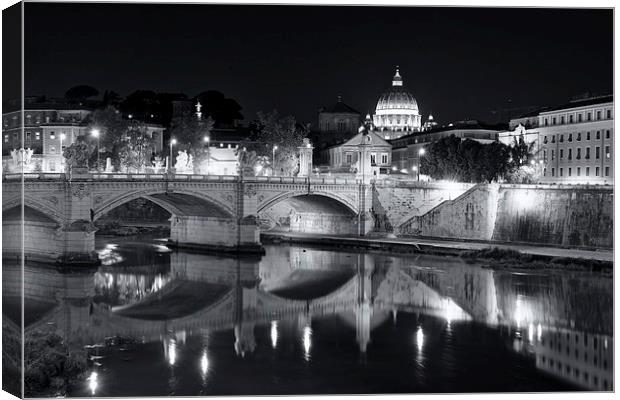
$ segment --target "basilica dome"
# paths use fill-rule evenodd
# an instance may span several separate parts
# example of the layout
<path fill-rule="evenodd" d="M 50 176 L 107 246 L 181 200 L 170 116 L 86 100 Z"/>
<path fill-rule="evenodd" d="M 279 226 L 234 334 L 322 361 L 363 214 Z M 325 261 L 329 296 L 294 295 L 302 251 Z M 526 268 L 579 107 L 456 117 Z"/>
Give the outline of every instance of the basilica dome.
<path fill-rule="evenodd" d="M 396 132 L 393 134 L 386 134 L 390 139 L 394 137 L 401 136 L 406 133 L 420 131 L 421 125 L 421 118 L 416 99 L 404 87 L 402 77 L 397 66 L 395 74 L 392 80 L 392 87 L 386 92 L 382 94 L 378 101 L 373 119 L 374 124 L 377 130 Z"/>

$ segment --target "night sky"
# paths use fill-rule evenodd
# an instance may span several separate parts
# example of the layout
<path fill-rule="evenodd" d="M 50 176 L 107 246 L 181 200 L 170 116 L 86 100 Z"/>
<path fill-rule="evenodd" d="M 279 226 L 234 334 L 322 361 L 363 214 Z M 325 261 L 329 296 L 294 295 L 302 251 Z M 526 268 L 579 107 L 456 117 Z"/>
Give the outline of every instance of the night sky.
<path fill-rule="evenodd" d="M 48 4 L 26 3 L 25 74 L 27 95 L 62 96 L 69 87 L 79 84 L 93 85 L 102 92 L 107 89 L 126 95 L 137 89 L 185 93 L 192 96 L 206 90 L 218 90 L 238 101 L 247 122 L 259 110 L 277 110 L 315 124 L 317 109 L 335 102 L 340 93 L 344 101 L 363 113 L 372 113 L 379 95 L 390 86 L 395 64 L 399 65 L 406 87 L 416 98 L 425 119 L 430 110 L 441 123 L 466 119 L 477 119 L 495 123 L 502 109 L 563 103 L 573 96 L 586 92 L 605 94 L 613 91 L 613 18 L 611 10 L 520 9 L 298 6 L 88 4 Z"/>

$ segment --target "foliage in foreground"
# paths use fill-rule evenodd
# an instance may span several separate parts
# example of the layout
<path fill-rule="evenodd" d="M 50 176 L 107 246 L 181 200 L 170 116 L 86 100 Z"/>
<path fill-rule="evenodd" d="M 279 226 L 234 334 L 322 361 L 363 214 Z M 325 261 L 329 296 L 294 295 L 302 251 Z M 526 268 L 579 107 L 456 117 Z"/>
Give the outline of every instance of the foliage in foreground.
<path fill-rule="evenodd" d="M 71 352 L 60 336 L 55 333 L 37 330 L 26 335 L 24 347 L 25 353 L 25 364 L 24 387 L 26 396 L 57 395 L 65 395 L 70 388 L 78 381 L 84 379 L 87 367 L 86 356 L 83 351 Z"/>

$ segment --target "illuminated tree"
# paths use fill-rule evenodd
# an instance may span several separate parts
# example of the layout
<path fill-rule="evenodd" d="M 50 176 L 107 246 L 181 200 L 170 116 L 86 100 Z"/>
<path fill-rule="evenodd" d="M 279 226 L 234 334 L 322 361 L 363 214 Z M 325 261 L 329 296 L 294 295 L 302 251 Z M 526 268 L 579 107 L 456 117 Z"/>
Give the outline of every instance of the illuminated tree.
<path fill-rule="evenodd" d="M 65 164 L 68 171 L 72 168 L 89 168 L 89 160 L 94 149 L 81 136 L 77 141 L 65 148 L 63 152 L 63 156 L 65 159 Z"/>
<path fill-rule="evenodd" d="M 429 144 L 426 149 L 426 153 L 420 160 L 420 172 L 434 179 L 445 180 L 452 180 L 462 182 L 491 182 L 503 179 L 514 170 L 515 165 L 512 161 L 512 148 L 498 142 L 485 144 L 469 139 L 463 140 L 453 135 Z"/>
<path fill-rule="evenodd" d="M 299 154 L 299 147 L 302 146 L 304 137 L 308 134 L 308 128 L 297 124 L 295 118 L 291 116 L 281 117 L 276 110 L 269 113 L 258 112 L 256 121 L 252 124 L 250 140 L 243 144 L 249 151 L 254 151 L 257 157 L 267 157 L 271 162 L 271 167 L 275 166 L 276 174 L 292 176 L 298 172 Z M 278 147 L 274 154 L 274 146 Z M 275 160 L 272 159 L 275 153 Z"/>
<path fill-rule="evenodd" d="M 154 144 L 153 139 L 147 135 L 146 129 L 140 126 L 136 126 L 130 128 L 123 138 L 119 147 L 118 158 L 121 171 L 128 172 L 144 172 L 145 168 L 150 165 L 150 161 L 153 154 Z"/>

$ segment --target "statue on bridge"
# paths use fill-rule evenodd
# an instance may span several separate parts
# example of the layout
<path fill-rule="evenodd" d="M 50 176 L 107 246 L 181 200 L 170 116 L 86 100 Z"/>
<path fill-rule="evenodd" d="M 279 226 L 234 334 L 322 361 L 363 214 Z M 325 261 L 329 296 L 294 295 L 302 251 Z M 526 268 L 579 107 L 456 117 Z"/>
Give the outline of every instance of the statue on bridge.
<path fill-rule="evenodd" d="M 181 174 L 193 174 L 193 156 L 185 151 L 178 151 L 178 155 L 176 159 L 175 168 L 176 173 Z"/>
<path fill-rule="evenodd" d="M 12 164 L 12 168 L 17 171 L 23 168 L 24 172 L 30 172 L 34 166 L 31 162 L 33 150 L 29 148 L 26 149 L 22 148 L 20 149 L 15 149 L 11 151 L 11 155 L 13 163 Z"/>

